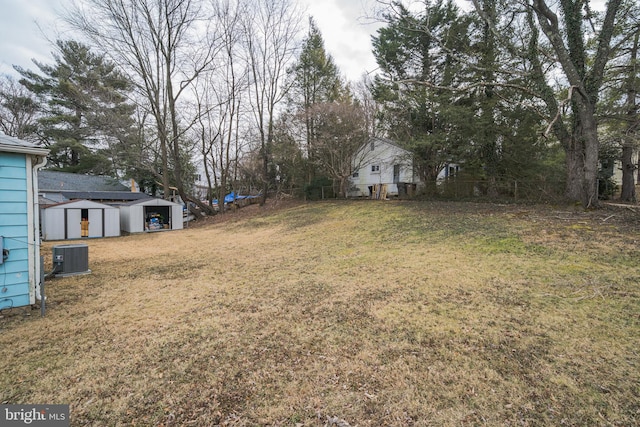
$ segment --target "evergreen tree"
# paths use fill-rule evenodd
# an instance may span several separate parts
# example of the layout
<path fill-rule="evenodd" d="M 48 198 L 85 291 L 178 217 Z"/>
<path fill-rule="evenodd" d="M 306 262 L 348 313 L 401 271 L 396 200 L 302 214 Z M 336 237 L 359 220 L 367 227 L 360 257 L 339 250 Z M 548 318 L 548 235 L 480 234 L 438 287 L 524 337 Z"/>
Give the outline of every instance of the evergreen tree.
<path fill-rule="evenodd" d="M 460 15 L 459 10 L 452 1 L 439 1 L 434 4 L 426 1 L 423 13 L 413 13 L 399 3 L 394 3 L 394 13 L 385 14 L 387 25 L 379 30 L 373 40 L 374 54 L 384 77 L 377 77 L 374 83 L 374 98 L 383 104 L 383 111 L 380 118 L 383 133 L 411 149 L 415 155 L 415 163 L 423 180 L 433 185 L 441 168 L 460 149 L 456 146 L 462 141 L 464 126 L 470 119 L 465 97 L 450 91 L 464 81 L 464 70 L 455 54 L 465 50 L 469 44 L 469 21 Z"/>
<path fill-rule="evenodd" d="M 484 181 L 486 185 L 477 187 L 493 197 L 498 195 L 500 181 L 532 180 L 538 177 L 533 169 L 548 163 L 546 152 L 556 155 L 539 136 L 541 119 L 535 108 L 541 104 L 530 91 L 522 90 L 532 85 L 526 71 L 503 73 L 503 63 L 521 64 L 525 61 L 514 61 L 512 44 L 522 24 L 500 27 L 497 10 L 504 10 L 506 3 L 500 0 L 477 1 L 480 14 L 462 14 L 452 1 L 426 2 L 423 11 L 408 10 L 398 3 L 386 17 L 387 26 L 379 30 L 374 42 L 374 53 L 384 75 L 376 80 L 375 95 L 383 104 L 382 125 L 389 136 L 412 149 L 420 175 L 435 191 L 435 181 L 441 169 L 448 162 L 461 163 L 464 178 L 475 182 Z"/>
<path fill-rule="evenodd" d="M 46 146 L 50 149 L 49 166 L 58 170 L 77 173 L 106 174 L 117 175 L 117 167 L 113 154 L 109 148 L 127 140 L 132 124 L 133 106 L 126 102 L 126 95 L 131 86 L 129 80 L 110 62 L 102 55 L 93 54 L 87 46 L 75 41 L 57 41 L 58 52 L 54 54 L 55 64 L 49 65 L 34 61 L 39 70 L 38 72 L 15 67 L 22 76 L 20 82 L 40 100 L 43 110 L 39 123 L 41 136 Z"/>
<path fill-rule="evenodd" d="M 309 18 L 309 31 L 303 42 L 301 52 L 290 72 L 292 83 L 289 103 L 295 114 L 302 117 L 304 132 L 304 144 L 308 160 L 307 179 L 309 183 L 315 173 L 313 166 L 318 163 L 314 158 L 315 148 L 318 138 L 314 116 L 310 112 L 317 104 L 341 101 L 351 101 L 351 95 L 341 76 L 332 56 L 327 53 L 324 47 L 324 40 L 313 18 Z"/>

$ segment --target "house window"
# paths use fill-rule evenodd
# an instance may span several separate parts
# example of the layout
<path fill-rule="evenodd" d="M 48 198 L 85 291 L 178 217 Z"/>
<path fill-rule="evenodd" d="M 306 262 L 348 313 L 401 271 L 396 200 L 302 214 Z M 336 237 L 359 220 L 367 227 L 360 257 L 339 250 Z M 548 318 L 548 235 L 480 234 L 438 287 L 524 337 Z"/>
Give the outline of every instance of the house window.
<path fill-rule="evenodd" d="M 359 176 L 359 171 L 358 173 L 357 171 L 353 173 L 352 177 L 354 178 L 358 178 Z"/>
<path fill-rule="evenodd" d="M 370 150 L 373 151 L 374 151 L 375 147 L 375 143 L 373 140 L 370 144 Z"/>
<path fill-rule="evenodd" d="M 371 173 L 380 173 L 380 166 L 378 165 L 372 165 L 371 168 Z"/>

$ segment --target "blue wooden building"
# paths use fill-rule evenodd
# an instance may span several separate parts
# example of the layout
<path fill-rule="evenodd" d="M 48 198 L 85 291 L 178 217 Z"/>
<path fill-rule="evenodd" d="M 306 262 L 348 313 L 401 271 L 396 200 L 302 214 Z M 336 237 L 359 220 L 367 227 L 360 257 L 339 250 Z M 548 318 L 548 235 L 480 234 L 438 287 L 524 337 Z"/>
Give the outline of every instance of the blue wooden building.
<path fill-rule="evenodd" d="M 2 247 L 2 255 L 0 267 L 0 309 L 24 306 L 34 304 L 40 297 L 40 278 L 41 270 L 37 172 L 46 162 L 47 150 L 30 143 L 0 133 L 0 243 Z"/>

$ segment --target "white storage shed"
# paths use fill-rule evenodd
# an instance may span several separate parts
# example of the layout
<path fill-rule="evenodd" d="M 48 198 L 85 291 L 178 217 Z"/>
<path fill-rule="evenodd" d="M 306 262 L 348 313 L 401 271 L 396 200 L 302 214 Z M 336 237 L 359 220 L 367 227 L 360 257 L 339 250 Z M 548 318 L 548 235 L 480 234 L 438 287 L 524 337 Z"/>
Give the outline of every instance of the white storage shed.
<path fill-rule="evenodd" d="M 154 199 L 147 199 L 137 200 L 120 206 L 121 227 L 123 231 L 130 233 L 136 233 L 148 231 L 152 231 L 175 230 L 183 228 L 183 209 L 182 205 L 166 200 L 152 198 Z"/>
<path fill-rule="evenodd" d="M 120 236 L 120 213 L 118 208 L 111 206 L 87 200 L 76 200 L 47 206 L 42 209 L 41 222 L 41 229 L 43 240 L 61 240 L 87 238 L 112 237 Z"/>

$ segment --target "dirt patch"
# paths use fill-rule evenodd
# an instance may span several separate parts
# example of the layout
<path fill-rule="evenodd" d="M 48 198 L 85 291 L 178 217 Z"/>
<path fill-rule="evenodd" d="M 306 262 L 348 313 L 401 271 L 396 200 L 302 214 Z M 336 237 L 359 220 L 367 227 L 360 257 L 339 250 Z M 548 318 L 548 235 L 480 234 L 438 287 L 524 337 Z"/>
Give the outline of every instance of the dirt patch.
<path fill-rule="evenodd" d="M 211 216 L 205 216 L 195 221 L 191 221 L 184 227 L 193 228 L 206 227 L 213 224 L 238 221 L 251 217 L 270 214 L 275 211 L 282 210 L 307 203 L 301 200 L 288 197 L 280 197 L 276 198 L 269 198 L 263 206 L 258 203 L 251 204 L 241 208 L 230 207 L 224 214 L 218 214 Z"/>

